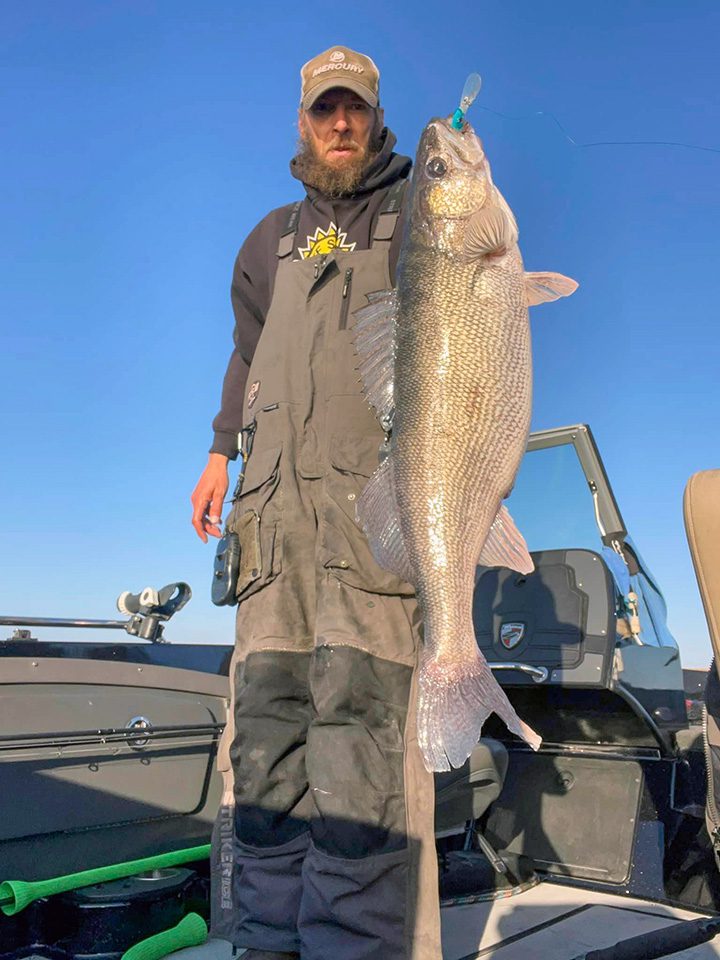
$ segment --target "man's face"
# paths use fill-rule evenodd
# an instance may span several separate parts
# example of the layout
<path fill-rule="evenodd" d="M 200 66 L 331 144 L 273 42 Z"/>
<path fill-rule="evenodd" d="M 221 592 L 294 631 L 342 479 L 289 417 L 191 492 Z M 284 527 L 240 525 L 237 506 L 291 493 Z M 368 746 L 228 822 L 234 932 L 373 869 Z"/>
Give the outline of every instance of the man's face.
<path fill-rule="evenodd" d="M 382 127 L 382 110 L 372 108 L 358 95 L 344 88 L 333 88 L 321 95 L 309 109 L 300 111 L 299 126 L 301 135 L 311 148 L 317 160 L 337 169 L 365 158 L 373 131 L 378 127 Z"/>

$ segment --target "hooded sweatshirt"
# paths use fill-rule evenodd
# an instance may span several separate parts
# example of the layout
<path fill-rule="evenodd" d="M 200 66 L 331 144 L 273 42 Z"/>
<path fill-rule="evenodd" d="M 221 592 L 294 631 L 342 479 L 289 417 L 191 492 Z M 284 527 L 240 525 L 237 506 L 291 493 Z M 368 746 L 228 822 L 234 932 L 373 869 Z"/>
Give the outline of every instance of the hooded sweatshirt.
<path fill-rule="evenodd" d="M 278 261 L 277 250 L 280 237 L 286 227 L 292 203 L 272 210 L 249 234 L 236 259 L 231 290 L 231 299 L 235 317 L 234 346 L 223 383 L 221 410 L 213 420 L 214 440 L 211 451 L 235 459 L 238 453 L 237 438 L 241 428 L 245 387 L 251 362 L 271 303 Z M 314 245 L 334 227 L 337 232 L 337 244 L 347 249 L 362 250 L 369 248 L 380 210 L 389 190 L 397 180 L 408 177 L 412 163 L 410 158 L 392 152 L 397 138 L 386 127 L 381 134 L 382 146 L 353 196 L 331 200 L 310 185 L 304 184 L 306 195 L 301 205 L 293 259 L 302 259 L 315 254 Z M 389 251 L 390 277 L 394 280 L 402 234 L 402 223 L 398 223 Z M 292 175 L 299 180 L 294 159 L 290 165 Z M 288 343 L 292 339 L 288 329 Z"/>

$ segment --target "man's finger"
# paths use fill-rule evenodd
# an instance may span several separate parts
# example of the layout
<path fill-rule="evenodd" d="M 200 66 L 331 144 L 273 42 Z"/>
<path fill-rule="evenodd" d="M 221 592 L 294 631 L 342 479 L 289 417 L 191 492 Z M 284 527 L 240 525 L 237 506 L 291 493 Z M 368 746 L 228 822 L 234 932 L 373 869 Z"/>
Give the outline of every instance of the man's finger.
<path fill-rule="evenodd" d="M 207 543 L 207 538 L 205 518 L 205 511 L 207 504 L 194 503 L 193 506 L 192 524 L 197 534 L 204 543 Z"/>
<path fill-rule="evenodd" d="M 224 492 L 216 490 L 213 495 L 212 500 L 209 506 L 208 514 L 210 522 L 214 524 L 220 524 L 222 517 Z"/>
<path fill-rule="evenodd" d="M 219 526 L 206 524 L 206 529 L 207 533 L 214 537 L 219 539 L 223 536 Z"/>
<path fill-rule="evenodd" d="M 222 501 L 220 501 L 220 506 L 219 511 L 216 505 L 216 501 L 214 500 L 210 507 L 206 521 L 206 531 L 211 535 L 219 539 L 222 535 L 218 525 L 221 523 Z"/>

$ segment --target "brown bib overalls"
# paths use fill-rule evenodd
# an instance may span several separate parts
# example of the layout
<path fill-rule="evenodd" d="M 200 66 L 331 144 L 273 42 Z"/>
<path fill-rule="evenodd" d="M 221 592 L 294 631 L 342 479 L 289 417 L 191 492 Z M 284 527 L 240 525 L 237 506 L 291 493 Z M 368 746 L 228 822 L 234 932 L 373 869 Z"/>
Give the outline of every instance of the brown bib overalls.
<path fill-rule="evenodd" d="M 377 565 L 355 517 L 355 502 L 377 464 L 382 431 L 362 395 L 350 330 L 353 312 L 366 303 L 366 293 L 389 288 L 388 249 L 397 215 L 380 214 L 371 249 L 294 261 L 287 235 L 281 242 L 273 298 L 250 371 L 244 409 L 245 425 L 255 420 L 256 428 L 241 493 L 227 522 L 230 530 L 253 510 L 259 517 L 260 566 L 239 584 L 236 644 L 231 670 L 232 704 L 219 758 L 225 792 L 213 839 L 213 935 L 240 946 L 300 952 L 302 960 L 440 960 L 438 886 L 433 827 L 433 778 L 424 768 L 415 736 L 415 671 L 420 635 L 418 610 L 411 586 Z"/>

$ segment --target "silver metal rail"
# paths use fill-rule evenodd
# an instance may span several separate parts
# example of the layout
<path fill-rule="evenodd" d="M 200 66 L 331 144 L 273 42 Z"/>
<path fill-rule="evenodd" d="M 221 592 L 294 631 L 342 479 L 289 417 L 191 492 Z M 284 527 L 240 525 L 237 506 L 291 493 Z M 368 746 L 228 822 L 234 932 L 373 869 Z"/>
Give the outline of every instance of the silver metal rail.
<path fill-rule="evenodd" d="M 26 627 L 31 626 L 85 628 L 95 628 L 126 629 L 128 624 L 127 620 L 122 621 L 116 620 L 76 619 L 23 617 L 0 616 L 0 625 Z"/>
<path fill-rule="evenodd" d="M 489 665 L 493 671 L 506 671 L 513 670 L 518 671 L 530 676 L 534 682 L 539 683 L 543 682 L 548 679 L 549 672 L 547 668 L 543 667 L 538 667 L 527 664 L 516 662 L 504 662 L 500 663 L 490 663 Z"/>

